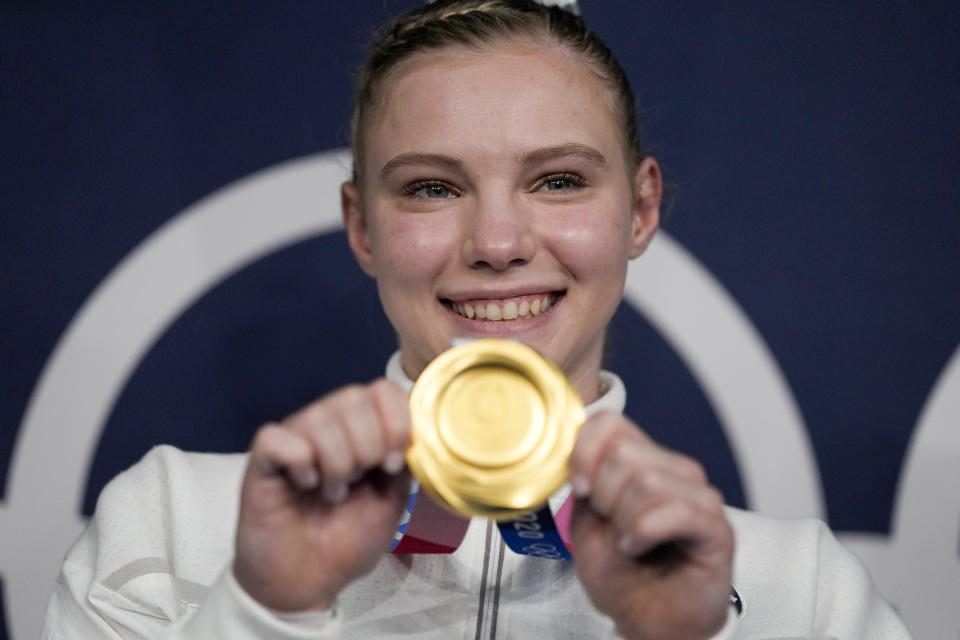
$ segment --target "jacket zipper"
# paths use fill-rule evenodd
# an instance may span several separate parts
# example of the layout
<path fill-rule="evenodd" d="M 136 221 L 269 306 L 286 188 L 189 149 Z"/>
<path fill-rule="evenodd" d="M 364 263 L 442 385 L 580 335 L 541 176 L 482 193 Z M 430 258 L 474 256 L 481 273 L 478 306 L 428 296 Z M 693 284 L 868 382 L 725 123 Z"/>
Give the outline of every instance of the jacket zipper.
<path fill-rule="evenodd" d="M 483 563 L 480 588 L 475 640 L 495 640 L 501 581 L 505 547 L 502 539 L 493 536 L 495 528 L 493 521 L 487 521 Z"/>

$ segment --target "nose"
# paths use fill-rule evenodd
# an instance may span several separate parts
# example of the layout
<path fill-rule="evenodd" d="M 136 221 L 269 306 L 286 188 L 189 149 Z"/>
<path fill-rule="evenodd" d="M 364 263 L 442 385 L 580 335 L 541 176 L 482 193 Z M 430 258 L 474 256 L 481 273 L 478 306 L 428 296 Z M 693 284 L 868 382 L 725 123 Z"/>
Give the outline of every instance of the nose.
<path fill-rule="evenodd" d="M 528 263 L 532 259 L 536 249 L 536 241 L 531 227 L 530 215 L 520 203 L 506 199 L 479 200 L 471 216 L 462 252 L 464 260 L 473 268 L 501 271 Z"/>

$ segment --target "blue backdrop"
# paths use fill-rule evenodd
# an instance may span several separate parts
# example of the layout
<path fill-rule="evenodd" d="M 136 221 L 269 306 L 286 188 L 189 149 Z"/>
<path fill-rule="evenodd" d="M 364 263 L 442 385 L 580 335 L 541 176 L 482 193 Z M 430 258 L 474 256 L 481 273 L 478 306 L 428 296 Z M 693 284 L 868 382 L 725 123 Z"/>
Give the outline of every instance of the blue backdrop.
<path fill-rule="evenodd" d="M 800 408 L 822 482 L 826 517 L 834 530 L 888 534 L 905 453 L 923 407 L 960 341 L 960 4 L 752 3 L 724 6 L 705 3 L 648 2 L 641 5 L 586 1 L 582 12 L 625 64 L 638 96 L 649 151 L 659 158 L 676 197 L 665 229 L 724 286 L 765 341 Z M 351 75 L 373 26 L 411 1 L 237 2 L 223 6 L 161 3 L 5 3 L 0 6 L 0 273 L 4 326 L 0 346 L 0 499 L 11 501 L 8 479 L 29 399 L 56 344 L 91 293 L 133 248 L 185 209 L 226 184 L 286 160 L 346 145 Z M 200 450 L 243 451 L 256 427 L 343 383 L 377 377 L 394 342 L 371 284 L 354 265 L 340 233 L 299 241 L 233 272 L 179 316 L 138 363 L 105 419 L 78 514 L 88 515 L 103 484 L 159 441 Z M 732 505 L 748 502 L 735 458 L 714 409 L 688 367 L 641 312 L 624 305 L 612 328 L 610 365 L 628 382 L 630 414 L 660 440 L 700 457 Z M 15 624 L 9 603 L 0 622 L 0 639 L 26 640 L 27 622 Z M 960 465 L 960 418 L 946 454 Z M 0 564 L 6 603 L 16 588 Z M 945 563 L 957 566 L 957 545 Z"/>

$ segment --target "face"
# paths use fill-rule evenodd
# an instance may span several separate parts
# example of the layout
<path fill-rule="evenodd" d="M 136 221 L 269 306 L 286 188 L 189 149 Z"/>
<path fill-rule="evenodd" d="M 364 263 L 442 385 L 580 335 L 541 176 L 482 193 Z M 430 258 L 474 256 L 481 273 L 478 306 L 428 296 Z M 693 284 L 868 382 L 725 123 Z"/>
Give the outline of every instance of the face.
<path fill-rule="evenodd" d="M 650 158 L 636 168 L 630 165 L 608 91 L 579 60 L 563 52 L 529 45 L 505 44 L 480 51 L 450 49 L 405 61 L 386 81 L 380 104 L 366 125 L 361 185 L 343 185 L 344 219 L 351 245 L 361 266 L 376 279 L 383 307 L 399 335 L 403 368 L 412 379 L 457 337 L 500 337 L 523 341 L 551 359 L 565 372 L 585 402 L 595 400 L 605 329 L 621 297 L 628 261 L 642 252 L 657 226 L 660 186 L 658 168 Z"/>

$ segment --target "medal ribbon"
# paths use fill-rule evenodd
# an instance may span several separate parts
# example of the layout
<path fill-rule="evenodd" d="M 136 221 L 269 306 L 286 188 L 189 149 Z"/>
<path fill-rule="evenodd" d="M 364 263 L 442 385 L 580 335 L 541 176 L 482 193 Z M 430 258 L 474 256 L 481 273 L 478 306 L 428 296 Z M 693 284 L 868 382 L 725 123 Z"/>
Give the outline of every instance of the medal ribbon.
<path fill-rule="evenodd" d="M 414 483 L 404 517 L 398 526 L 393 545 L 390 550 L 391 553 L 414 553 L 449 554 L 454 552 L 460 545 L 466 533 L 469 523 L 469 519 L 455 515 L 437 505 L 426 493 L 419 490 L 419 483 Z"/>
<path fill-rule="evenodd" d="M 449 554 L 457 550 L 465 535 L 470 520 L 451 513 L 440 507 L 425 493 L 420 500 L 419 486 L 416 482 L 412 488 L 405 518 L 398 527 L 391 553 L 414 553 Z M 554 517 L 549 506 L 545 505 L 538 511 L 509 521 L 498 522 L 498 528 L 506 544 L 517 554 L 548 559 L 571 560 L 573 547 L 570 541 L 569 526 L 575 497 L 571 494 L 563 503 Z M 743 616 L 744 607 L 742 599 L 732 584 L 728 602 L 739 618 Z"/>
<path fill-rule="evenodd" d="M 537 511 L 508 521 L 498 522 L 498 528 L 506 544 L 515 552 L 519 554 L 548 559 L 567 560 L 572 559 L 571 552 L 567 545 L 563 534 L 551 512 L 550 507 L 546 505 Z M 567 525 L 570 517 L 567 516 Z"/>
<path fill-rule="evenodd" d="M 464 537 L 470 521 L 440 507 L 425 493 L 415 486 L 411 493 L 405 516 L 398 526 L 390 553 L 437 554 L 451 554 L 458 548 Z M 544 505 L 540 510 L 509 521 L 498 522 L 498 528 L 506 544 L 516 553 L 540 558 L 568 560 L 572 558 L 572 547 L 569 537 L 569 525 L 574 498 L 570 496 L 562 505 L 554 517 L 548 505 Z"/>

